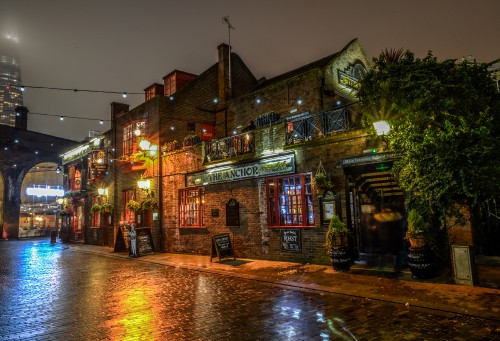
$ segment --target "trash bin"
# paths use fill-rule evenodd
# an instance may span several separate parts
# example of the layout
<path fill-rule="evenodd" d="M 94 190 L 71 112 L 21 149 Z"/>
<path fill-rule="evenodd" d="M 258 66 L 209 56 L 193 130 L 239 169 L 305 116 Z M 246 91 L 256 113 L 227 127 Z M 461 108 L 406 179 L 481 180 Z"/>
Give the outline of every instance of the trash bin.
<path fill-rule="evenodd" d="M 51 229 L 50 236 L 50 242 L 51 244 L 55 244 L 56 242 L 57 233 L 55 229 Z"/>

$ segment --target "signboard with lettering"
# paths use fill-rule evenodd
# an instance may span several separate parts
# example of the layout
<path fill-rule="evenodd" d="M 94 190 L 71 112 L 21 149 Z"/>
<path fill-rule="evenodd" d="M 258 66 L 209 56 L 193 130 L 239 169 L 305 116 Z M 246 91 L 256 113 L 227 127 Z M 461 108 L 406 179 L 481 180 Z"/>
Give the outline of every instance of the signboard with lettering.
<path fill-rule="evenodd" d="M 370 154 L 358 156 L 347 158 L 343 158 L 341 161 L 341 166 L 344 167 L 358 165 L 376 163 L 393 160 L 400 158 L 400 154 L 393 152 L 386 152 L 388 153 Z"/>
<path fill-rule="evenodd" d="M 212 260 L 212 258 L 217 257 L 219 258 L 219 263 L 222 258 L 231 258 L 235 259 L 234 253 L 232 247 L 230 237 L 228 232 L 223 234 L 213 235 L 212 238 L 211 248 L 210 263 Z"/>
<path fill-rule="evenodd" d="M 281 229 L 280 232 L 281 248 L 281 252 L 287 252 L 300 253 L 302 252 L 301 237 L 301 229 Z"/>
<path fill-rule="evenodd" d="M 151 229 L 147 227 L 142 227 L 144 228 L 137 228 L 136 231 L 137 238 L 136 236 L 137 250 L 137 256 L 142 256 L 152 254 L 154 254 L 154 249 L 152 241 Z"/>
<path fill-rule="evenodd" d="M 262 160 L 256 163 L 251 163 L 232 167 L 230 166 L 214 168 L 202 173 L 191 174 L 186 177 L 187 186 L 195 186 L 220 183 L 224 182 L 242 180 L 251 178 L 294 173 L 295 171 L 295 154 L 289 154 L 289 155 L 271 158 Z"/>
<path fill-rule="evenodd" d="M 343 86 L 353 91 L 358 91 L 360 86 L 359 82 L 363 77 L 366 73 L 366 69 L 363 64 L 359 63 L 354 64 L 350 66 L 343 71 L 338 68 L 338 83 Z"/>

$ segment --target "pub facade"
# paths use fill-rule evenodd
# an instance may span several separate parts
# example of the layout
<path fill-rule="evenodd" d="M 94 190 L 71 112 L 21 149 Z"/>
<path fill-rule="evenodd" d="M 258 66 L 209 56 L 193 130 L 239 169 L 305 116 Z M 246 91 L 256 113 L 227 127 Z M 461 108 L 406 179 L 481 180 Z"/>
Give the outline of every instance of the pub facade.
<path fill-rule="evenodd" d="M 329 262 L 323 245 L 328 224 L 333 215 L 338 215 L 354 233 L 349 237 L 353 259 L 369 262 L 392 262 L 392 257 L 403 243 L 402 222 L 396 228 L 374 218 L 384 210 L 395 210 L 402 215 L 404 196 L 389 171 L 396 156 L 385 149 L 383 143 L 372 142 L 362 124 L 362 114 L 356 108 L 357 85 L 371 64 L 358 40 L 354 39 L 338 52 L 271 79 L 256 79 L 236 53 L 229 54 L 228 45 L 218 46 L 218 62 L 199 76 L 176 70 L 165 76 L 163 84 L 154 84 L 145 89 L 145 103 L 132 110 L 119 103 L 112 104 L 115 159 L 124 159 L 124 165 L 115 164 L 115 220 L 124 224 L 131 219 L 128 203 L 132 200 L 142 202 L 153 192 L 157 202 L 155 218 L 140 218 L 152 226 L 155 249 L 164 252 L 210 255 L 213 235 L 228 234 L 236 257 L 318 263 Z M 139 147 L 143 139 L 156 146 L 158 154 L 139 166 L 132 160 L 145 151 Z M 324 173 L 332 180 L 333 186 L 320 188 L 313 178 L 319 173 Z M 150 181 L 149 193 L 138 189 L 138 181 Z"/>

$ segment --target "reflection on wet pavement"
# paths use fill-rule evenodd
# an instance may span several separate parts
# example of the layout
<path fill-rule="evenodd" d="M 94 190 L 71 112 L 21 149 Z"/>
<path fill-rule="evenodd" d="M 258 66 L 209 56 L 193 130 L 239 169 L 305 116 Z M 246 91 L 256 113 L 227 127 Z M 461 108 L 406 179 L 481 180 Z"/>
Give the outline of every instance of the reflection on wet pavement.
<path fill-rule="evenodd" d="M 367 340 L 418 340 L 422 339 L 441 340 L 454 338 L 466 340 L 499 339 L 500 327 L 496 321 L 412 308 L 389 303 L 320 292 L 294 289 L 284 286 L 143 262 L 138 259 L 125 259 L 78 252 L 60 245 L 51 246 L 48 241 L 9 241 L 0 243 L 0 323 L 0 340 L 7 340 Z"/>

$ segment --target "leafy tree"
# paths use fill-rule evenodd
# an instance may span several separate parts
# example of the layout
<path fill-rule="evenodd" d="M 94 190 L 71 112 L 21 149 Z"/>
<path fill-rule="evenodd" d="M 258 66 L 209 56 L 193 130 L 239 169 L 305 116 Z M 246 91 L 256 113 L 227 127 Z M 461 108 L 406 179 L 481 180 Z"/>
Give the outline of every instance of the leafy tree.
<path fill-rule="evenodd" d="M 423 59 L 415 58 L 411 52 L 386 51 L 374 60 L 374 66 L 361 81 L 358 95 L 361 107 L 369 121 L 386 120 L 393 128 L 387 137 L 391 150 L 402 154 L 393 169 L 403 189 L 412 195 L 412 200 L 419 206 L 426 206 L 431 212 L 443 214 L 453 201 L 473 206 L 479 202 L 496 197 L 500 191 L 500 97 L 486 64 L 467 61 L 458 62 L 454 60 L 439 61 L 430 53 Z"/>

